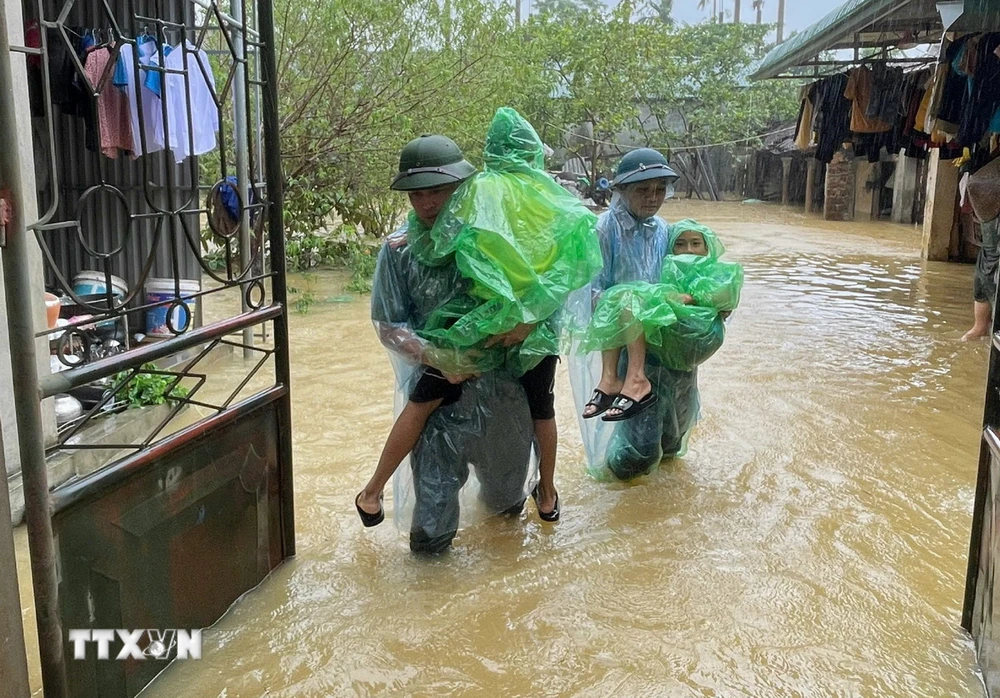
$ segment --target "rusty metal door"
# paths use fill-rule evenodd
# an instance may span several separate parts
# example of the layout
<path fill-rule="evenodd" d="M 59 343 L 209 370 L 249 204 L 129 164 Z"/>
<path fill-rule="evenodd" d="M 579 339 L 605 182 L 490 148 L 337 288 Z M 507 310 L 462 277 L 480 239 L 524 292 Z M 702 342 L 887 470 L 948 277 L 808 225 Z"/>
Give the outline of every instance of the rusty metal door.
<path fill-rule="evenodd" d="M 70 629 L 195 629 L 210 626 L 240 597 L 295 551 L 292 499 L 292 457 L 281 170 L 272 7 L 264 0 L 23 0 L 24 27 L 3 26 L 0 50 L 0 130 L 32 138 L 33 158 L 11 147 L 0 153 L 5 201 L 13 206 L 3 256 L 17 418 L 45 696 L 136 696 L 172 658 L 171 648 L 122 661 L 100 660 L 93 651 L 78 660 L 67 640 Z M 79 411 L 61 418 L 54 442 L 46 443 L 41 402 L 55 397 Z M 38 328 L 40 279 L 58 301 L 59 326 Z M 51 373 L 37 370 L 39 353 L 50 352 Z M 50 493 L 49 473 L 70 474 Z M 31 264 L 40 256 L 45 272 L 32 277 Z"/>
<path fill-rule="evenodd" d="M 977 658 L 988 694 L 992 696 L 1000 695 L 1000 624 L 997 577 L 1000 567 L 1000 314 L 994 313 L 990 337 L 991 345 L 980 452 L 962 619 L 962 627 L 970 633 L 974 639 Z"/>

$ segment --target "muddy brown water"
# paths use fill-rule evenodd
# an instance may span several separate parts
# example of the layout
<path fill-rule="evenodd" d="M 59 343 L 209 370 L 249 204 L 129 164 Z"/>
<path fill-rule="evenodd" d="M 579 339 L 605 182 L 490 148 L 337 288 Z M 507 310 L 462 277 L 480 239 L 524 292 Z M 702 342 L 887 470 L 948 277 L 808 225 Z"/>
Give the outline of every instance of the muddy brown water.
<path fill-rule="evenodd" d="M 557 475 L 564 511 L 561 523 L 543 526 L 530 504 L 521 520 L 493 520 L 459 533 L 453 553 L 431 561 L 410 557 L 405 538 L 390 525 L 365 531 L 353 509 L 353 497 L 370 473 L 391 423 L 392 374 L 368 320 L 367 298 L 343 302 L 343 274 L 323 273 L 311 281 L 318 302 L 291 320 L 298 554 L 205 634 L 204 659 L 171 665 L 143 698 L 277 696 L 980 696 L 971 641 L 959 628 L 987 356 L 986 343 L 964 345 L 958 340 L 971 323 L 971 266 L 921 262 L 917 229 L 886 224 L 831 224 L 776 206 L 667 202 L 666 218 L 696 217 L 716 228 L 733 257 L 746 265 L 747 287 L 724 347 L 701 371 L 704 419 L 694 433 L 690 455 L 631 485 L 602 485 L 587 478 L 565 368 L 559 380 L 560 455 Z M 23 527 L 18 532 L 25 620 L 34 637 Z"/>

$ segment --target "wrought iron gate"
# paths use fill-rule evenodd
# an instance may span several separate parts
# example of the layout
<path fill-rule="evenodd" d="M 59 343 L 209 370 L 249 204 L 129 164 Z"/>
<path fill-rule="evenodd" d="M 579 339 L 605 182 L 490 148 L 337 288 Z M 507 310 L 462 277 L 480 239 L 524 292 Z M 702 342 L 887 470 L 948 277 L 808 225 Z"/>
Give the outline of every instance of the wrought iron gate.
<path fill-rule="evenodd" d="M 268 0 L 24 0 L 24 45 L 9 45 L 7 26 L 0 47 L 0 130 L 10 133 L 33 131 L 38 192 L 24 189 L 26 163 L 13 148 L 0 153 L 0 172 L 14 210 L 3 255 L 22 466 L 45 696 L 134 696 L 163 668 L 170 651 L 121 662 L 75 658 L 66 637 L 70 628 L 194 629 L 209 626 L 294 550 L 288 341 L 273 12 Z M 30 264 L 35 245 L 41 252 L 46 287 L 56 295 L 63 323 L 37 332 Z M 69 394 L 86 408 L 60 424 L 56 443 L 44 444 L 41 400 Z M 70 466 L 73 476 L 49 494 L 47 458 Z M 53 373 L 39 375 L 36 361 L 39 341 L 51 348 Z M 24 220 L 24 203 L 37 196 L 38 220 Z M 20 99 L 17 70 L 24 70 L 30 98 Z M 23 68 L 9 52 L 26 55 Z"/>

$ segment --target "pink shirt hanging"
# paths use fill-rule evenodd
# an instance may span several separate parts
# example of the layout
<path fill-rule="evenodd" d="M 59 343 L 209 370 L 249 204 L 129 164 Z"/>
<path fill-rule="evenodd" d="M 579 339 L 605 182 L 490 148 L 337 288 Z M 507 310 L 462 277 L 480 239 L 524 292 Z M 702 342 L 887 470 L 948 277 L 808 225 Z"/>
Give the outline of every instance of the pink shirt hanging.
<path fill-rule="evenodd" d="M 117 158 L 119 150 L 132 151 L 133 145 L 129 104 L 124 92 L 113 84 L 112 76 L 115 66 L 112 60 L 112 50 L 108 48 L 98 48 L 93 50 L 86 56 L 85 73 L 90 85 L 95 91 L 100 90 L 97 96 L 97 127 L 101 153 L 110 158 Z"/>

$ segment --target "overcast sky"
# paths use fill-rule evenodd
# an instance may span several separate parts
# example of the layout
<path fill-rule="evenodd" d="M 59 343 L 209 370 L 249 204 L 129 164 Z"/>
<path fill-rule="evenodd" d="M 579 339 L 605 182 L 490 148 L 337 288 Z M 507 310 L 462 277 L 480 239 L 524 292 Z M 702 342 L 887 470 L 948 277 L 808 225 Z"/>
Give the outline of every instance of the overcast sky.
<path fill-rule="evenodd" d="M 791 31 L 802 30 L 819 20 L 833 9 L 843 4 L 844 0 L 786 0 L 786 23 Z M 709 17 L 713 3 L 709 1 L 707 10 L 698 10 L 699 0 L 674 0 L 674 17 L 678 22 L 697 23 Z M 765 0 L 763 11 L 764 22 L 772 23 L 777 21 L 778 0 Z M 755 21 L 755 16 L 752 0 L 742 0 L 742 16 L 744 21 Z M 722 0 L 728 15 L 734 8 L 735 0 Z"/>

